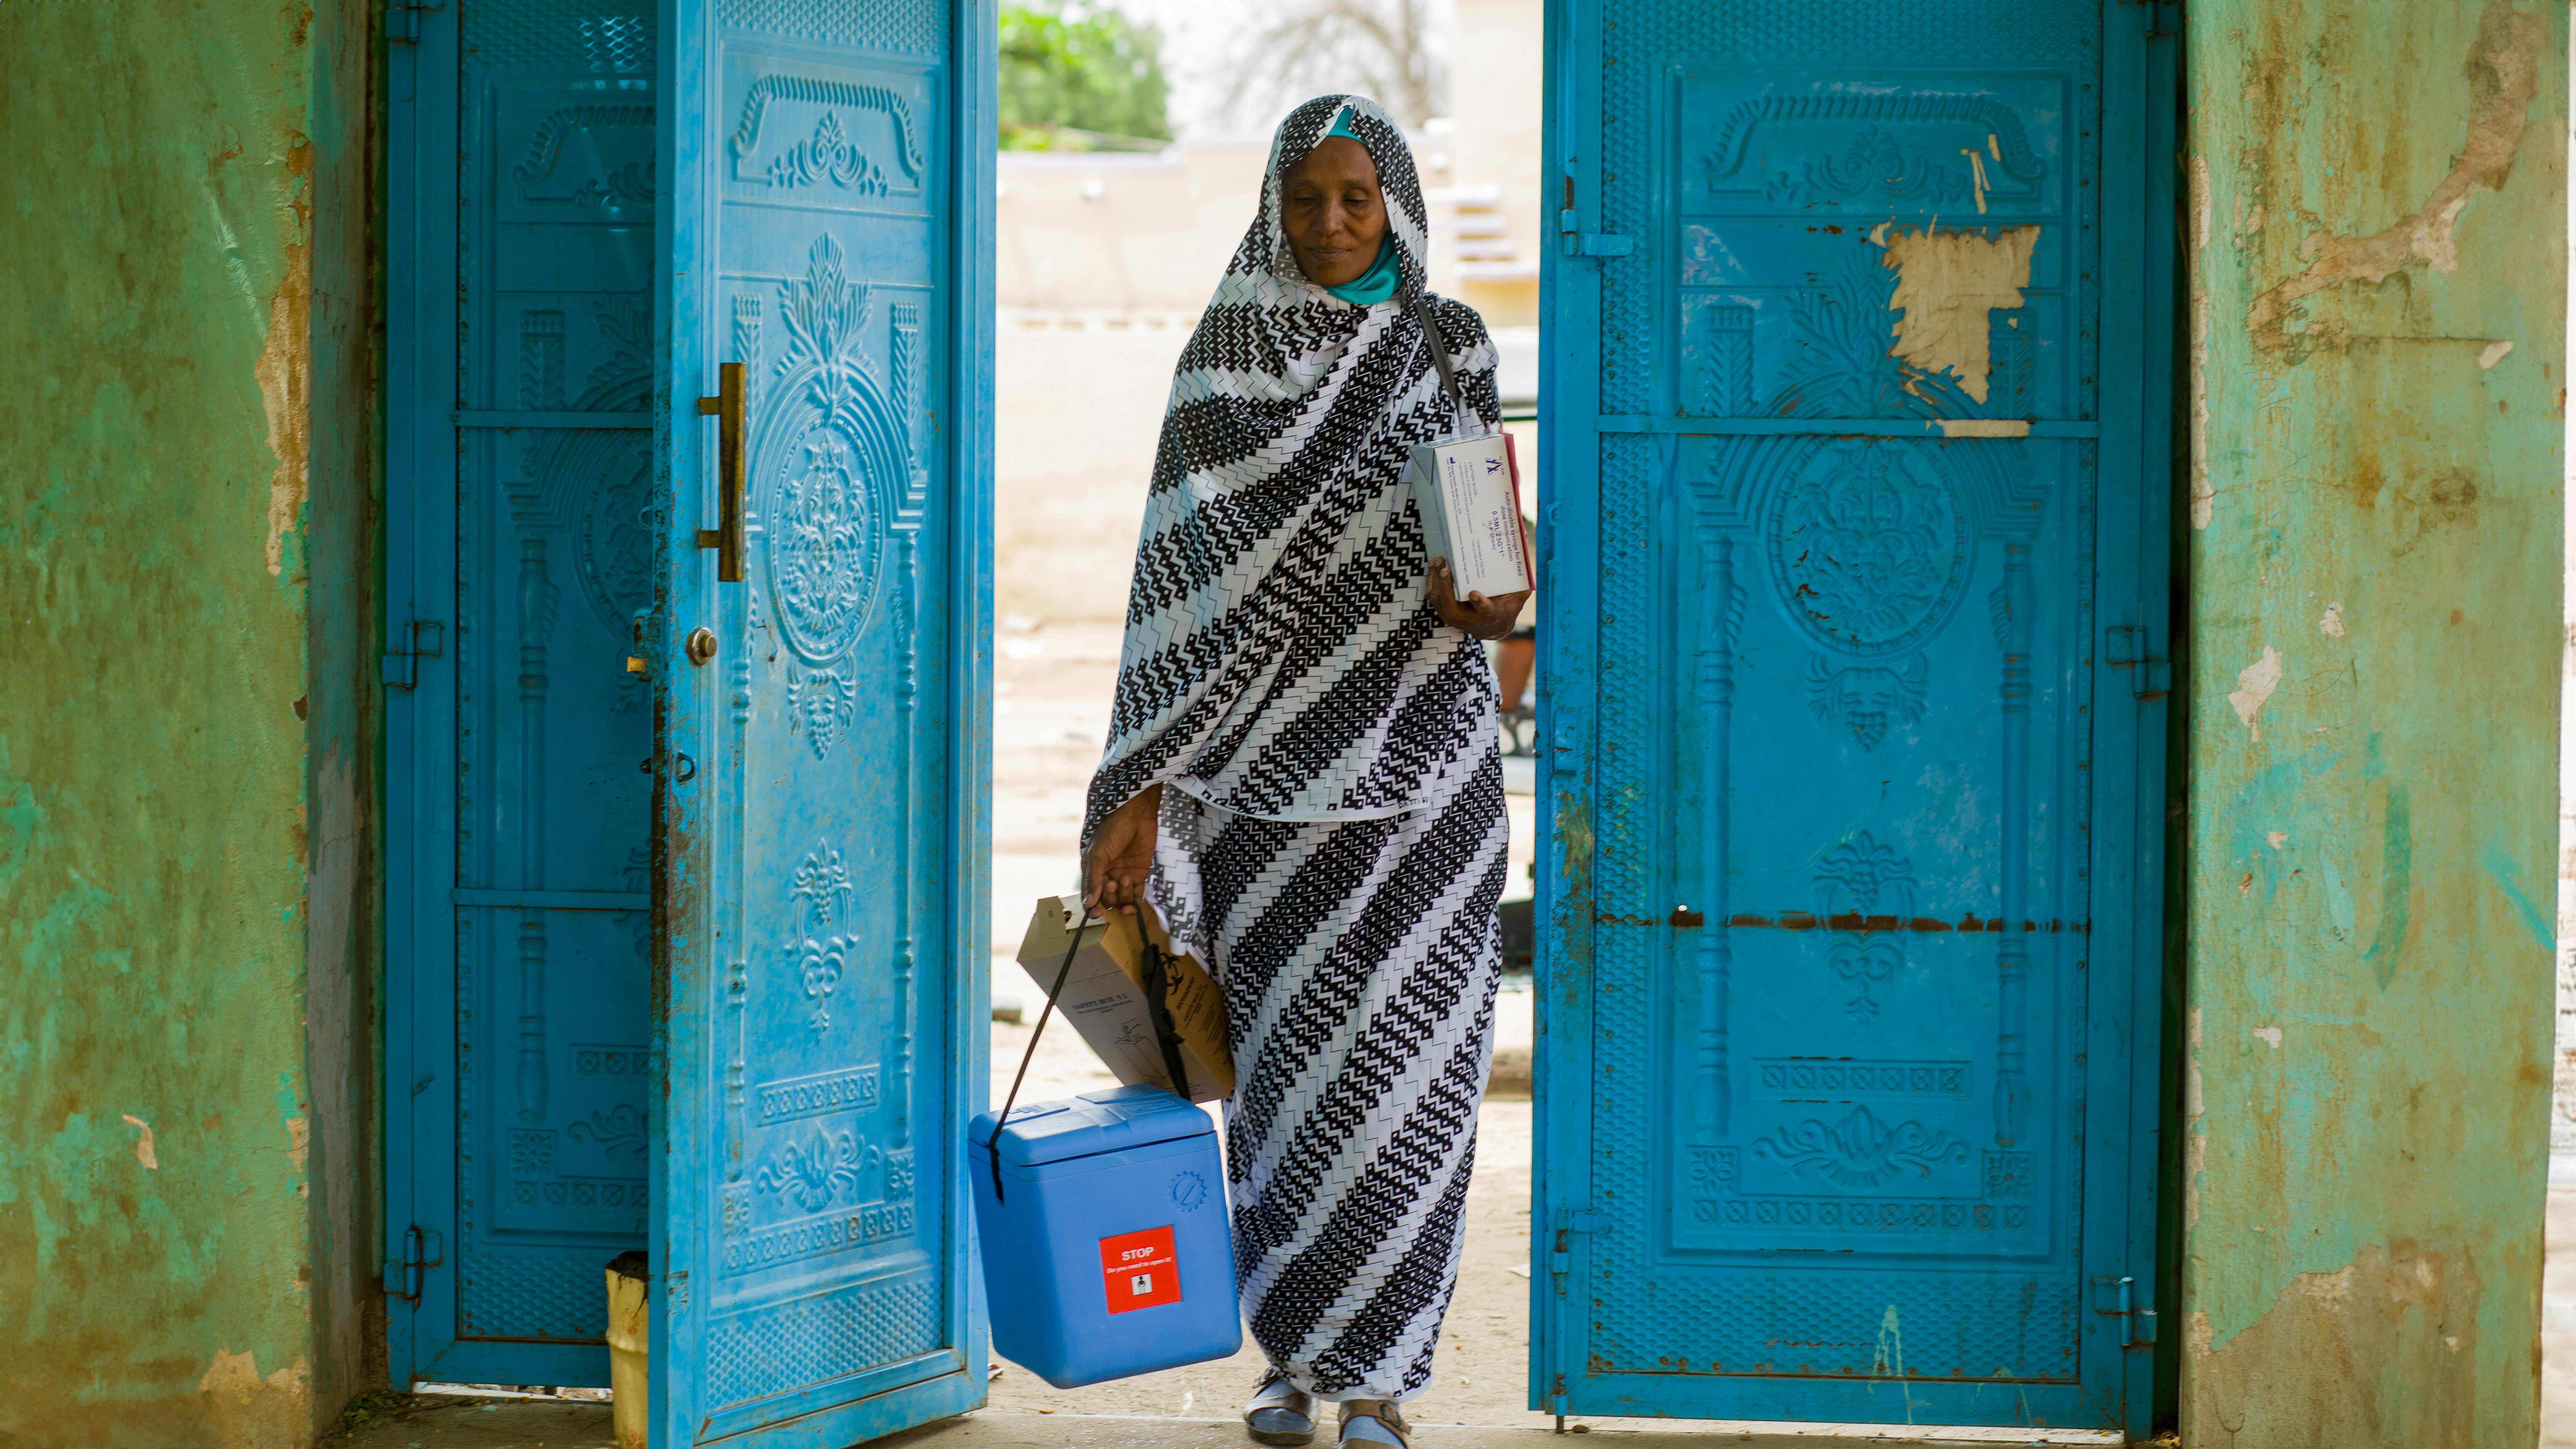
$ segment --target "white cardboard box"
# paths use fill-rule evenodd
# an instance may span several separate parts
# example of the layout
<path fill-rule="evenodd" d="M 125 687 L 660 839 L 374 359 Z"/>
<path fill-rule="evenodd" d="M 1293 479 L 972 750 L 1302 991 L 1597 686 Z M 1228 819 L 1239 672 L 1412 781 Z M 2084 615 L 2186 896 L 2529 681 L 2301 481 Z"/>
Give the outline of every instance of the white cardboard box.
<path fill-rule="evenodd" d="M 1448 558 L 1458 601 L 1477 591 L 1490 598 L 1534 588 L 1534 574 L 1522 523 L 1516 462 L 1511 435 L 1505 432 L 1411 447 L 1408 475 L 1425 530 L 1428 556 Z"/>
<path fill-rule="evenodd" d="M 1132 914 L 1111 911 L 1105 920 L 1085 924 L 1056 1008 L 1123 1084 L 1173 1087 L 1151 1025 L 1143 983 L 1142 946 L 1148 935 L 1164 953 L 1167 1010 L 1178 1033 L 1191 1101 L 1206 1102 L 1230 1095 L 1235 1082 L 1222 994 L 1196 958 L 1171 952 L 1169 938 L 1149 905 Z M 1075 940 L 1073 923 L 1080 918 L 1079 897 L 1039 899 L 1016 958 L 1037 987 L 1031 1007 L 1041 1009 Z M 1034 1009 L 1027 1014 L 1033 1022 L 1043 1013 Z"/>

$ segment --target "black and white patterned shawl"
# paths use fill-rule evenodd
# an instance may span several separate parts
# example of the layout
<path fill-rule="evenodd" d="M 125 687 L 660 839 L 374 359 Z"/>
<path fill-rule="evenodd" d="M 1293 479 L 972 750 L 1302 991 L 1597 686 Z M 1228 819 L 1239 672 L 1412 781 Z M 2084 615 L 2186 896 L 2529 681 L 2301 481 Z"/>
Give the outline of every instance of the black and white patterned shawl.
<path fill-rule="evenodd" d="M 1496 745 L 1498 692 L 1480 643 L 1441 621 L 1426 597 L 1423 531 L 1403 480 L 1409 445 L 1478 429 L 1457 415 L 1443 390 L 1411 298 L 1424 294 L 1426 212 L 1411 153 L 1399 130 L 1373 101 L 1339 94 L 1304 102 L 1278 127 L 1259 209 L 1176 369 L 1138 549 L 1109 741 L 1090 790 L 1084 844 L 1111 810 L 1158 783 L 1239 814 L 1280 821 L 1356 821 L 1439 807 Z M 1374 159 L 1403 276 L 1396 298 L 1362 307 L 1303 277 L 1280 221 L 1283 178 L 1343 116 Z M 1428 297 L 1469 405 L 1487 428 L 1499 423 L 1494 351 L 1478 314 L 1461 303 Z"/>

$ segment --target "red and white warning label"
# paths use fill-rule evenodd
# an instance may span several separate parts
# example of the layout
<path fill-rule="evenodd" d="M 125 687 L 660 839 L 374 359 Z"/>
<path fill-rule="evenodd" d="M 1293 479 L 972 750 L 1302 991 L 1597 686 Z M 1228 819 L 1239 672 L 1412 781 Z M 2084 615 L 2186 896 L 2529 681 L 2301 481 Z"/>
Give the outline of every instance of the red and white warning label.
<path fill-rule="evenodd" d="M 1116 1313 L 1181 1301 L 1173 1228 L 1169 1225 L 1099 1239 L 1107 1312 Z"/>

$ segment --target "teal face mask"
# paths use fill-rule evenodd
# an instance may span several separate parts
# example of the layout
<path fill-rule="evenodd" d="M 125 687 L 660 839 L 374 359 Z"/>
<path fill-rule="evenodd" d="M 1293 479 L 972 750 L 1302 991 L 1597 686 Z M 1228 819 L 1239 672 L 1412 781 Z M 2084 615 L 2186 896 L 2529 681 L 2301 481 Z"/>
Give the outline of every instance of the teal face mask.
<path fill-rule="evenodd" d="M 1395 295 L 1401 279 L 1401 269 L 1393 240 L 1389 238 L 1382 242 L 1380 250 L 1369 269 L 1353 282 L 1327 289 L 1335 296 L 1352 303 L 1365 306 L 1389 300 Z"/>

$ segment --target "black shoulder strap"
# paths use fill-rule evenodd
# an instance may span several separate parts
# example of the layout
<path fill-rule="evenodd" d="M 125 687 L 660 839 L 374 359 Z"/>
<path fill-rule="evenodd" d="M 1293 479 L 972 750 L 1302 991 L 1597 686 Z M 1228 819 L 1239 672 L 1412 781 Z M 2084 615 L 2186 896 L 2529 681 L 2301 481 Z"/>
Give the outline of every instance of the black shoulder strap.
<path fill-rule="evenodd" d="M 1143 990 L 1146 997 L 1150 1024 L 1157 1040 L 1172 1091 L 1184 1101 L 1190 1100 L 1190 1087 L 1181 1053 L 1183 1041 L 1170 1014 L 1168 1000 L 1170 978 L 1168 962 L 1139 922 L 1139 934 L 1143 941 Z M 1076 924 L 1058 972 L 989 1141 L 990 1167 L 997 1203 L 1005 1198 L 998 1147 L 1029 1065 L 1091 923 L 1091 912 L 1084 910 Z"/>
<path fill-rule="evenodd" d="M 1468 415 L 1445 341 L 1432 310 L 1421 293 L 1415 293 L 1411 305 L 1424 331 L 1426 345 L 1429 349 L 1445 390 L 1457 414 Z"/>
<path fill-rule="evenodd" d="M 988 1143 L 992 1181 L 997 1202 L 1004 1201 L 1004 1188 L 999 1157 L 999 1143 L 1041 1036 L 1052 1014 L 1090 922 L 1090 912 L 1086 909 L 1078 913 L 1063 960 L 1006 1099 Z"/>

